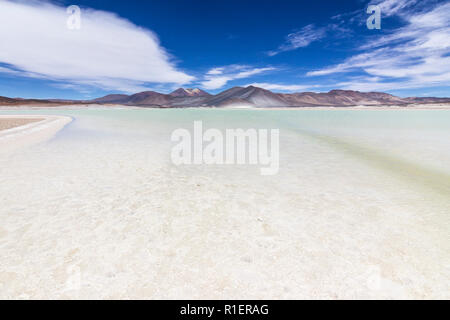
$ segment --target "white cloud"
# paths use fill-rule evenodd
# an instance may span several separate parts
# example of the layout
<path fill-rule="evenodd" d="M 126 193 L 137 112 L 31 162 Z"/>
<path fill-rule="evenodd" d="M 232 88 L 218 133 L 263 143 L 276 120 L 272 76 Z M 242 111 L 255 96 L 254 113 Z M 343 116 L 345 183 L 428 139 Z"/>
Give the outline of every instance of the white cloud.
<path fill-rule="evenodd" d="M 218 75 L 223 74 L 224 68 L 214 68 L 210 70 L 209 70 L 207 74 L 210 75 Z"/>
<path fill-rule="evenodd" d="M 228 77 L 211 77 L 204 81 L 200 83 L 204 89 L 210 90 L 213 90 L 221 88 L 225 86 L 229 81 L 233 80 L 232 78 Z"/>
<path fill-rule="evenodd" d="M 448 40 L 450 36 L 450 3 L 440 4 L 425 12 L 413 12 L 409 9 L 409 14 L 402 13 L 402 17 L 406 25 L 375 40 L 369 41 L 359 48 L 362 52 L 351 57 L 339 64 L 307 73 L 308 76 L 318 76 L 331 75 L 339 73 L 361 72 L 366 75 L 366 83 L 373 88 L 383 89 L 412 88 L 440 86 L 448 86 L 450 82 L 450 48 Z M 405 7 L 407 1 L 396 1 L 388 0 L 384 6 L 389 9 L 388 12 L 392 14 Z M 345 88 L 354 89 L 368 87 L 359 80 L 355 81 L 347 81 L 339 84 Z M 371 77 L 378 79 L 376 84 L 367 80 Z"/>
<path fill-rule="evenodd" d="M 214 68 L 208 71 L 205 77 L 205 80 L 201 82 L 201 85 L 204 89 L 211 90 L 219 89 L 223 87 L 229 82 L 233 80 L 248 78 L 255 75 L 274 70 L 276 69 L 272 67 L 260 68 L 251 68 L 247 66 L 237 65 L 231 65 L 227 66 L 218 68 Z"/>
<path fill-rule="evenodd" d="M 295 50 L 296 49 L 309 46 L 313 42 L 317 41 L 325 37 L 327 32 L 326 28 L 317 28 L 312 24 L 304 27 L 299 31 L 289 34 L 286 38 L 285 43 L 281 45 L 278 49 L 268 52 L 268 56 L 274 56 L 282 52 Z"/>
<path fill-rule="evenodd" d="M 37 1 L 20 1 L 2 0 L 0 4 L 0 20 L 3 26 L 0 30 L 0 38 L 3 44 L 0 53 L 0 62 L 25 76 L 40 77 L 53 80 L 132 92 L 144 88 L 146 83 L 171 83 L 182 84 L 191 82 L 194 78 L 181 71 L 172 63 L 169 55 L 161 46 L 156 35 L 149 30 L 141 28 L 114 14 L 90 9 L 81 9 L 81 30 L 68 30 L 67 23 L 68 15 L 65 8 L 47 2 Z"/>
<path fill-rule="evenodd" d="M 265 72 L 275 70 L 275 68 L 269 67 L 265 68 L 255 68 L 250 70 L 242 71 L 235 75 L 234 79 L 241 79 L 246 78 Z"/>
<path fill-rule="evenodd" d="M 274 90 L 290 92 L 295 92 L 300 91 L 309 90 L 313 88 L 317 88 L 321 86 L 317 85 L 288 85 L 284 84 L 264 83 L 252 83 L 254 84 L 249 84 L 246 86 L 253 86 L 261 88 L 268 90 Z"/>

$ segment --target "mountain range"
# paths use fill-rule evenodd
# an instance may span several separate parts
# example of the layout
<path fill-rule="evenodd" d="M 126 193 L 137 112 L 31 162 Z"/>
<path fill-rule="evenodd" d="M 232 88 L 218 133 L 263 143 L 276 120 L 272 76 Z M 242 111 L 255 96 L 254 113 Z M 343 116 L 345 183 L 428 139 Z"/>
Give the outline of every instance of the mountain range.
<path fill-rule="evenodd" d="M 45 100 L 12 98 L 0 97 L 0 105 L 24 105 L 28 104 L 51 105 L 86 104 L 117 105 L 145 107 L 168 108 L 209 107 L 263 107 L 267 108 L 288 107 L 317 107 L 321 106 L 340 107 L 365 105 L 366 106 L 384 106 L 420 104 L 450 103 L 450 98 L 443 98 L 421 97 L 401 98 L 390 94 L 379 92 L 362 92 L 346 90 L 335 90 L 325 93 L 306 92 L 289 94 L 277 93 L 254 86 L 235 87 L 214 95 L 208 93 L 200 89 L 188 89 L 180 88 L 169 94 L 165 94 L 152 91 L 147 91 L 131 95 L 119 94 L 113 94 L 91 100 L 59 100 L 51 99 Z"/>

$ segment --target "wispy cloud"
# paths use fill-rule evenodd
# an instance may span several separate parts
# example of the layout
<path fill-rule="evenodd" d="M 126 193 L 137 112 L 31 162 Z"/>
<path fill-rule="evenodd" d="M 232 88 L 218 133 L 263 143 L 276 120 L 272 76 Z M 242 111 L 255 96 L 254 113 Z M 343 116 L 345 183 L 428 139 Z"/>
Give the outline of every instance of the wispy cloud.
<path fill-rule="evenodd" d="M 21 75 L 22 73 L 13 69 L 9 68 L 3 67 L 0 66 L 0 73 L 3 73 L 13 75 Z"/>
<path fill-rule="evenodd" d="M 210 75 L 219 75 L 223 74 L 225 68 L 221 67 L 223 68 L 214 68 L 208 71 L 207 74 Z"/>
<path fill-rule="evenodd" d="M 406 14 L 406 9 L 410 8 L 415 5 L 418 1 L 419 0 L 373 0 L 369 3 L 372 5 L 377 5 L 380 7 L 383 17 L 389 17 L 395 15 L 402 15 Z"/>
<path fill-rule="evenodd" d="M 65 8 L 44 1 L 20 1 L 2 0 L 0 4 L 0 21 L 4 27 L 0 29 L 0 37 L 4 45 L 0 51 L 0 62 L 12 68 L 3 67 L 0 72 L 14 72 L 26 76 L 31 76 L 77 84 L 100 87 L 106 89 L 135 92 L 145 88 L 147 83 L 167 83 L 182 84 L 191 82 L 195 78 L 177 69 L 170 56 L 160 44 L 156 35 L 149 30 L 141 28 L 114 14 L 90 9 L 83 9 L 81 14 L 82 24 L 80 30 L 69 30 L 66 23 L 68 16 Z"/>
<path fill-rule="evenodd" d="M 326 28 L 323 27 L 319 28 L 312 24 L 311 24 L 304 27 L 300 30 L 296 32 L 289 34 L 286 38 L 285 43 L 281 45 L 278 49 L 266 53 L 270 56 L 274 56 L 278 54 L 283 52 L 290 51 L 309 46 L 313 42 L 317 41 L 325 37 L 327 32 Z"/>
<path fill-rule="evenodd" d="M 273 67 L 257 68 L 247 66 L 237 65 L 231 65 L 222 67 L 214 68 L 208 71 L 205 76 L 203 81 L 201 82 L 201 86 L 205 89 L 212 90 L 219 89 L 225 86 L 228 82 L 239 79 L 243 79 L 260 74 L 266 72 L 276 70 Z"/>
<path fill-rule="evenodd" d="M 393 31 L 367 42 L 359 48 L 360 53 L 350 57 L 341 63 L 318 70 L 308 72 L 307 76 L 320 76 L 358 72 L 365 75 L 365 81 L 371 88 L 388 89 L 428 87 L 440 85 L 450 85 L 450 48 L 449 44 L 450 34 L 450 2 L 439 4 L 427 11 L 420 10 L 415 12 L 411 9 L 407 9 L 408 15 L 403 10 L 401 16 L 405 25 Z M 405 0 L 388 0 L 379 4 L 389 14 L 400 14 L 400 10 L 410 5 Z M 355 81 L 351 80 L 339 83 L 340 86 L 350 89 L 361 89 L 361 79 Z M 371 77 L 377 81 L 370 81 Z"/>

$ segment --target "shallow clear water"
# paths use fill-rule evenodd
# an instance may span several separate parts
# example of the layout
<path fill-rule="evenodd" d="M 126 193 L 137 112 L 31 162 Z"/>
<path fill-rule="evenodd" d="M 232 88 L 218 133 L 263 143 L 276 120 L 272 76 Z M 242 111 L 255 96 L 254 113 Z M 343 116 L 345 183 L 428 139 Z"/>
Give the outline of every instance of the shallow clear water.
<path fill-rule="evenodd" d="M 110 109 L 4 111 L 0 114 L 50 114 L 71 116 L 75 120 L 49 141 L 10 153 L 0 153 L 0 298 L 263 298 L 449 298 L 450 262 L 450 112 L 446 110 L 335 110 L 190 110 Z M 194 120 L 202 120 L 206 128 L 257 128 L 280 129 L 280 173 L 275 176 L 260 176 L 258 166 L 174 166 L 170 161 L 171 133 L 178 128 L 192 129 Z"/>

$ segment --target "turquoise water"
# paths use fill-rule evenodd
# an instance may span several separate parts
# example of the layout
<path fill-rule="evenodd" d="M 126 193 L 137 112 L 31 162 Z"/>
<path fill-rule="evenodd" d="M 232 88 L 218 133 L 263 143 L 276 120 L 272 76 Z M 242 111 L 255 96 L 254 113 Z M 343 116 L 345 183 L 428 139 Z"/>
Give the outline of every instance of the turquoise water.
<path fill-rule="evenodd" d="M 112 297 L 163 298 L 412 298 L 434 297 L 448 298 L 449 259 L 450 165 L 450 110 L 210 110 L 198 109 L 176 110 L 98 108 L 98 109 L 4 111 L 0 114 L 45 114 L 70 116 L 75 120 L 48 141 L 9 153 L 0 153 L 0 219 L 0 254 L 3 258 L 0 265 L 1 297 L 102 298 Z M 208 128 L 228 129 L 241 128 L 280 129 L 280 170 L 277 176 L 263 177 L 256 166 L 173 166 L 170 157 L 172 131 L 179 128 L 192 129 L 194 121 L 200 121 Z"/>

